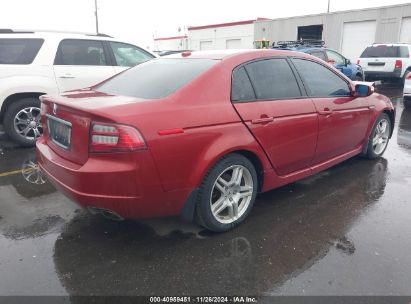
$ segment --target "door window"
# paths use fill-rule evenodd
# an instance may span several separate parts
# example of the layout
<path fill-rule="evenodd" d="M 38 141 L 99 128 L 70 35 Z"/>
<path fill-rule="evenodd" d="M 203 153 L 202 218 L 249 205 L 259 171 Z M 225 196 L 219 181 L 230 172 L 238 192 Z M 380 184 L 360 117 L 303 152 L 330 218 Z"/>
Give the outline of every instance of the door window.
<path fill-rule="evenodd" d="M 321 64 L 309 60 L 299 59 L 294 58 L 293 62 L 304 81 L 305 86 L 311 97 L 324 97 L 347 96 L 351 96 L 351 91 L 347 82 L 345 81 L 335 73 Z"/>
<path fill-rule="evenodd" d="M 151 54 L 133 45 L 123 43 L 115 42 L 109 42 L 114 54 L 115 59 L 118 66 L 132 67 L 136 65 L 147 61 L 154 58 Z"/>
<path fill-rule="evenodd" d="M 77 39 L 67 39 L 60 42 L 55 61 L 55 65 L 73 65 L 96 66 L 104 66 L 108 65 L 107 60 L 102 41 L 89 40 Z"/>
<path fill-rule="evenodd" d="M 345 64 L 345 60 L 344 57 L 337 53 L 329 50 L 326 50 L 327 56 L 328 56 L 328 60 L 330 63 L 335 64 L 343 65 Z"/>
<path fill-rule="evenodd" d="M 256 99 L 264 100 L 281 99 L 288 99 L 301 97 L 301 93 L 296 79 L 286 59 L 268 59 L 250 63 L 246 65 L 245 68 L 253 85 L 255 91 Z"/>
<path fill-rule="evenodd" d="M 326 61 L 325 53 L 322 51 L 312 51 L 311 54 L 312 55 L 316 57 L 325 61 Z"/>
<path fill-rule="evenodd" d="M 232 85 L 232 101 L 251 101 L 256 99 L 251 83 L 247 74 L 244 67 L 235 70 L 233 74 Z"/>

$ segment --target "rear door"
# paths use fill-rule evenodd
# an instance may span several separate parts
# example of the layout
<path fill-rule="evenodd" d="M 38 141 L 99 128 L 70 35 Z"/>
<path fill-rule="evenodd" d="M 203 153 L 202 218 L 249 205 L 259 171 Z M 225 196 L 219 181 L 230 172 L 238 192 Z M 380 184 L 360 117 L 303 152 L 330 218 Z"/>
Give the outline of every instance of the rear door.
<path fill-rule="evenodd" d="M 133 45 L 119 42 L 108 41 L 110 42 L 107 42 L 112 58 L 115 68 L 116 73 L 121 72 L 129 68 L 147 61 L 153 59 L 154 57 L 153 55 L 138 47 Z"/>
<path fill-rule="evenodd" d="M 97 40 L 71 39 L 65 39 L 60 42 L 57 52 L 54 64 L 54 71 L 56 79 L 60 92 L 84 88 L 94 85 L 112 76 L 116 73 L 115 69 L 110 60 L 107 49 L 105 46 L 103 41 Z"/>
<path fill-rule="evenodd" d="M 292 61 L 303 81 L 308 94 L 312 98 L 319 116 L 319 131 L 317 147 L 313 164 L 314 165 L 341 155 L 363 145 L 370 119 L 370 111 L 366 98 L 357 98 L 352 96 L 350 85 L 341 75 L 325 65 L 307 59 L 295 58 Z"/>
<path fill-rule="evenodd" d="M 249 129 L 265 151 L 273 166 L 279 175 L 285 175 L 309 167 L 314 156 L 318 132 L 318 119 L 315 107 L 311 99 L 307 97 L 291 66 L 286 58 L 269 58 L 248 63 L 235 69 L 233 73 L 232 88 L 232 100 L 235 108 Z"/>

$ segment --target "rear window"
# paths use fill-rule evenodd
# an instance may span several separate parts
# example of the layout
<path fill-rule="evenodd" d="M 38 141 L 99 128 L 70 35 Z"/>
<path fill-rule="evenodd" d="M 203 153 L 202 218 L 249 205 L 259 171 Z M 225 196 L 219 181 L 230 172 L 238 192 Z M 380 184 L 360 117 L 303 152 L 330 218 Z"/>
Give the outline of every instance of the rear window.
<path fill-rule="evenodd" d="M 0 39 L 0 64 L 31 64 L 39 51 L 44 41 L 43 39 Z"/>
<path fill-rule="evenodd" d="M 129 96 L 147 99 L 156 99 L 165 97 L 173 93 L 210 68 L 218 62 L 217 60 L 207 59 L 156 59 L 139 65 L 124 72 L 96 87 L 95 90 L 109 94 Z"/>
<path fill-rule="evenodd" d="M 367 47 L 361 55 L 360 57 L 363 58 L 373 58 L 377 57 L 388 58 L 408 58 L 409 56 L 408 47 L 404 46 L 388 46 L 383 45 L 379 46 Z"/>

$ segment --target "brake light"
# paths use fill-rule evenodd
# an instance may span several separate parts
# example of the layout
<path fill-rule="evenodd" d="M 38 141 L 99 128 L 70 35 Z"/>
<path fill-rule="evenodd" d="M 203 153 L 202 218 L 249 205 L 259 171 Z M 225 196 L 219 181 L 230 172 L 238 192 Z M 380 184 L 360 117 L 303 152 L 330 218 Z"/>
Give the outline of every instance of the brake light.
<path fill-rule="evenodd" d="M 357 59 L 357 65 L 360 65 L 360 59 Z"/>
<path fill-rule="evenodd" d="M 147 148 L 146 144 L 142 136 L 138 130 L 133 127 L 125 125 L 105 123 L 93 122 L 90 137 L 89 152 L 126 152 L 142 150 Z"/>
<path fill-rule="evenodd" d="M 395 64 L 395 68 L 398 69 L 402 69 L 402 60 L 396 60 Z"/>

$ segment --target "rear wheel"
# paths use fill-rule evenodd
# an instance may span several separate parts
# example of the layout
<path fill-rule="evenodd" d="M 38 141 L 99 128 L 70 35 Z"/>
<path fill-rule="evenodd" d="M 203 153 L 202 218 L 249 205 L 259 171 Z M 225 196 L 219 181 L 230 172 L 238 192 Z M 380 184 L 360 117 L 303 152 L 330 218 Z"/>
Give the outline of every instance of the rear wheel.
<path fill-rule="evenodd" d="M 14 141 L 22 146 L 30 147 L 35 145 L 36 139 L 43 133 L 40 117 L 40 102 L 38 98 L 25 98 L 13 102 L 6 110 L 4 118 L 4 128 L 8 136 Z"/>
<path fill-rule="evenodd" d="M 204 179 L 200 189 L 199 195 L 196 208 L 197 222 L 208 229 L 217 232 L 223 232 L 231 229 L 243 222 L 251 210 L 256 197 L 258 184 L 256 171 L 253 165 L 248 159 L 241 155 L 237 154 L 231 154 L 220 160 L 210 171 Z"/>
<path fill-rule="evenodd" d="M 386 149 L 388 145 L 389 139 L 391 132 L 391 122 L 390 118 L 387 114 L 383 113 L 377 118 L 374 126 L 368 141 L 368 145 L 367 152 L 365 156 L 370 159 L 374 159 L 382 156 Z"/>

